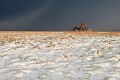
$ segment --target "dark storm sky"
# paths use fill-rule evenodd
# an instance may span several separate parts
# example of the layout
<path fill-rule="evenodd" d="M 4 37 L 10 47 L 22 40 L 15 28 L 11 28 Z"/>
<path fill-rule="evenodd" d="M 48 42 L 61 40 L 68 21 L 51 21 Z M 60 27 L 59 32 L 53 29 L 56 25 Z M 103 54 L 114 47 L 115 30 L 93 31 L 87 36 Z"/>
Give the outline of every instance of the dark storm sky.
<path fill-rule="evenodd" d="M 67 30 L 72 30 L 72 28 L 76 25 L 78 25 L 81 21 L 87 24 L 89 28 L 99 31 L 120 31 L 120 0 L 0 0 L 0 30 L 60 30 L 58 31 L 62 30 L 66 31 Z"/>

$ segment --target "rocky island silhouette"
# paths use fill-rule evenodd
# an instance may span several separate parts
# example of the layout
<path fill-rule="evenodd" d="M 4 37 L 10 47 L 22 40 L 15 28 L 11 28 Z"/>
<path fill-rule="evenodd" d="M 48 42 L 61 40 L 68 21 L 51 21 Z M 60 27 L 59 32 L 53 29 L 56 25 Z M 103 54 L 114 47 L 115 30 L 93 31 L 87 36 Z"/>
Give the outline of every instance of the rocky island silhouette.
<path fill-rule="evenodd" d="M 82 21 L 81 23 L 73 28 L 73 31 L 93 31 L 87 27 Z"/>

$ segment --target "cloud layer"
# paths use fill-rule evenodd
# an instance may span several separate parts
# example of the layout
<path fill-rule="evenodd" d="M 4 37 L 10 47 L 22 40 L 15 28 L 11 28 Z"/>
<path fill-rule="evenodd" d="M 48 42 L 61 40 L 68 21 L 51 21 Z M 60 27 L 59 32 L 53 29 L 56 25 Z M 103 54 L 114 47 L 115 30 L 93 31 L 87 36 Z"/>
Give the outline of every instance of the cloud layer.
<path fill-rule="evenodd" d="M 25 0 L 18 1 L 14 0 L 8 1 L 10 0 L 1 0 L 0 3 L 0 8 L 2 11 L 2 13 L 0 13 L 0 30 L 72 30 L 73 27 L 78 24 L 82 21 L 88 24 L 88 26 L 94 30 L 101 31 L 119 31 L 120 29 L 120 23 L 119 25 L 120 17 L 120 1 L 118 0 L 103 0 L 99 1 L 93 0 L 90 1 L 86 0 L 74 0 L 76 1 L 70 0 L 49 0 L 43 1 L 45 0 L 38 1 L 40 0 L 32 1 L 34 0 L 29 0 L 23 1 Z M 13 5 L 15 6 L 12 6 Z"/>

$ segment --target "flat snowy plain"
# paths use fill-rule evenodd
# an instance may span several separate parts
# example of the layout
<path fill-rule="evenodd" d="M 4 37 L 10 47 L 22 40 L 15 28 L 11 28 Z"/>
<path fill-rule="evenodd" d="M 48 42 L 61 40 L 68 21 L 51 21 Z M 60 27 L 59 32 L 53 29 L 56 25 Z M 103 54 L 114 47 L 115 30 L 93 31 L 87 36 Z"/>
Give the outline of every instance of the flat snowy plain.
<path fill-rule="evenodd" d="M 120 80 L 120 33 L 118 32 L 110 32 L 112 33 L 104 32 L 0 32 L 0 80 Z"/>

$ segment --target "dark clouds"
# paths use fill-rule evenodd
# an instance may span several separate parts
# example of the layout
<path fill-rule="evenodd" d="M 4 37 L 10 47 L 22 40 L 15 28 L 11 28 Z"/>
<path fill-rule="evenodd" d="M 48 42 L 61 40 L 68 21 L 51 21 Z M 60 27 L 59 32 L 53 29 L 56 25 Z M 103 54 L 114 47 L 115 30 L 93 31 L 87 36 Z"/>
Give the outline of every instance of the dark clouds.
<path fill-rule="evenodd" d="M 77 25 L 78 23 L 82 21 L 86 23 L 91 28 L 98 31 L 119 31 L 120 29 L 120 23 L 119 25 L 120 17 L 120 1 L 118 0 L 77 0 L 0 0 L 0 30 L 72 30 L 73 26 Z"/>

